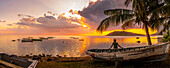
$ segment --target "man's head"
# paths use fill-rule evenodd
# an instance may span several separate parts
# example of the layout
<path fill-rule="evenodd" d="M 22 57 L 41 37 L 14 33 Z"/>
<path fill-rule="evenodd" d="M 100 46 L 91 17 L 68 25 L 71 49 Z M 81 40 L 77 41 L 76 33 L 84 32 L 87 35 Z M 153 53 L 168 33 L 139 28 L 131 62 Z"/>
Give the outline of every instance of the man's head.
<path fill-rule="evenodd" d="M 116 39 L 114 39 L 114 42 L 116 42 Z"/>

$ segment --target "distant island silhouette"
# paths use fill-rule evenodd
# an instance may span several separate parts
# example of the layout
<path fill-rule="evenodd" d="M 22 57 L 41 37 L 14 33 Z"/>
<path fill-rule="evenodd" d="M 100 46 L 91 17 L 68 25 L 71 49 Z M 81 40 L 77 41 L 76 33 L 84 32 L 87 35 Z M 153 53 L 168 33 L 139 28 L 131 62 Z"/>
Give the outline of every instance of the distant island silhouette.
<path fill-rule="evenodd" d="M 120 31 L 115 31 L 106 35 L 107 36 L 146 36 L 142 34 L 130 33 L 132 32 Z"/>

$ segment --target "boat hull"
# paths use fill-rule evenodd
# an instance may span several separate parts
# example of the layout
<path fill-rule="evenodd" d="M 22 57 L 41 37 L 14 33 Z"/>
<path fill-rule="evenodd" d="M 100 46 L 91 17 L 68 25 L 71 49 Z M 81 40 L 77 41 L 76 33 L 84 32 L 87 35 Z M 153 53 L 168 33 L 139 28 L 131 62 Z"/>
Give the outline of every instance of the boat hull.
<path fill-rule="evenodd" d="M 115 49 L 110 50 L 106 49 L 92 49 L 85 52 L 89 55 L 92 56 L 93 59 L 98 60 L 113 61 L 123 61 L 136 60 L 149 61 L 153 62 L 151 61 L 158 61 L 165 60 L 168 56 L 169 47 L 169 43 L 162 43 L 164 44 L 160 44 L 151 46 L 137 47 L 131 48 L 119 49 L 115 50 Z"/>

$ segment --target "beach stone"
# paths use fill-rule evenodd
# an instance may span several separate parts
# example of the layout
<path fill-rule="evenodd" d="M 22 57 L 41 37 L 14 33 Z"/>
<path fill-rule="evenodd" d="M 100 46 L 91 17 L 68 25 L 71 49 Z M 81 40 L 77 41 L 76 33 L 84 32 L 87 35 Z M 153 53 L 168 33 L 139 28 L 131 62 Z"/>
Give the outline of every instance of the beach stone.
<path fill-rule="evenodd" d="M 62 58 L 62 56 L 58 55 L 56 55 L 57 57 Z"/>
<path fill-rule="evenodd" d="M 29 57 L 29 55 L 26 55 L 26 57 Z"/>
<path fill-rule="evenodd" d="M 33 57 L 32 60 L 37 60 L 37 58 L 35 57 Z"/>
<path fill-rule="evenodd" d="M 52 59 L 48 58 L 47 61 L 52 61 Z"/>
<path fill-rule="evenodd" d="M 50 55 L 45 55 L 48 57 L 50 57 Z"/>
<path fill-rule="evenodd" d="M 67 55 L 64 55 L 65 58 Z"/>
<path fill-rule="evenodd" d="M 40 60 L 41 58 L 42 57 L 37 57 L 37 60 Z"/>
<path fill-rule="evenodd" d="M 37 56 L 41 57 L 43 55 L 40 54 Z"/>
<path fill-rule="evenodd" d="M 42 57 L 45 57 L 45 54 L 42 54 Z"/>
<path fill-rule="evenodd" d="M 32 53 L 29 54 L 32 55 Z"/>
<path fill-rule="evenodd" d="M 40 62 L 44 62 L 41 60 L 40 58 Z"/>

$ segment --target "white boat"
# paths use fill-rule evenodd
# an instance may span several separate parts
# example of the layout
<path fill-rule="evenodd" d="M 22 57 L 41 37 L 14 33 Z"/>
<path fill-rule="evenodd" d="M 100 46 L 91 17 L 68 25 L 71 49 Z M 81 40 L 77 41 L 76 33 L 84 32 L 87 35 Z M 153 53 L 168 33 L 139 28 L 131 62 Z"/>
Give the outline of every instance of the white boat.
<path fill-rule="evenodd" d="M 39 38 L 44 40 L 48 40 L 48 38 L 40 37 Z"/>
<path fill-rule="evenodd" d="M 24 38 L 23 37 L 22 42 L 32 42 L 34 41 L 29 38 Z"/>
<path fill-rule="evenodd" d="M 135 60 L 150 61 L 148 62 L 158 61 L 165 60 L 168 56 L 168 54 L 170 43 L 166 42 L 168 43 L 165 43 L 153 45 L 148 46 L 134 47 L 119 49 L 94 49 L 87 50 L 86 53 L 91 56 L 92 56 L 93 59 L 96 60 L 114 61 L 124 61 Z"/>

